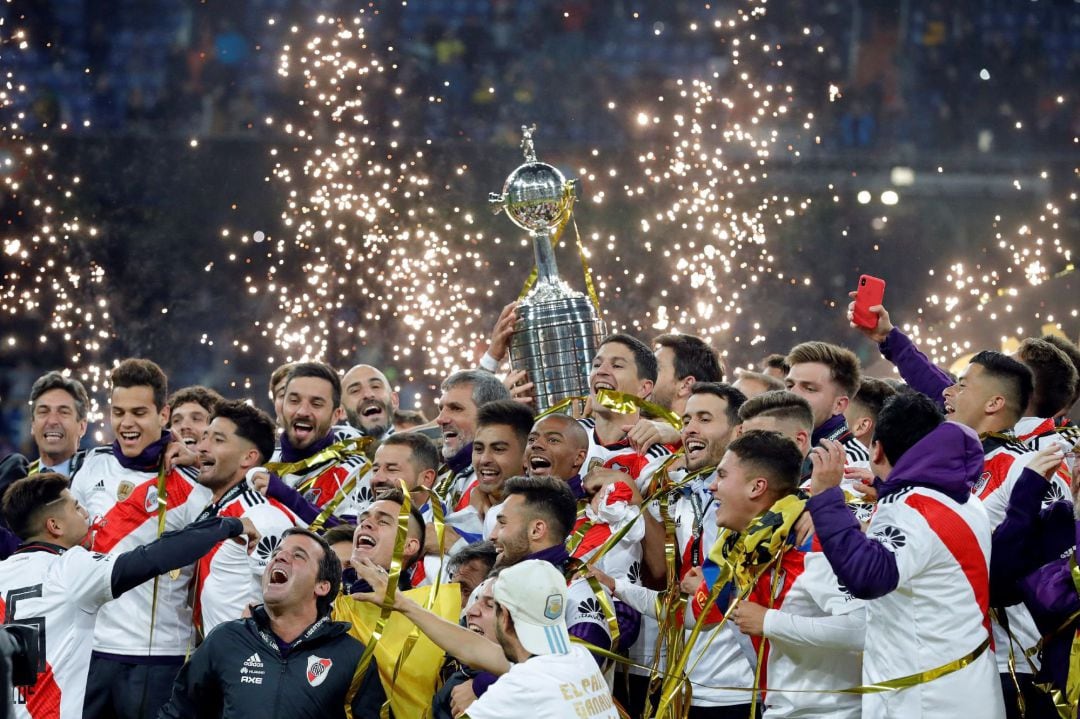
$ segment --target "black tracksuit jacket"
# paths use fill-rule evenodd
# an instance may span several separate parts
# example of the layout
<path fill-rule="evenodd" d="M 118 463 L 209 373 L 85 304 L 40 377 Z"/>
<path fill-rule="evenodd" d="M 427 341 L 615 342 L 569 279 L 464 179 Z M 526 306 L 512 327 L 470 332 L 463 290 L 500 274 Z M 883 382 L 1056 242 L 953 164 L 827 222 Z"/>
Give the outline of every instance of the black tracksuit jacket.
<path fill-rule="evenodd" d="M 269 620 L 262 605 L 256 607 L 251 618 L 225 622 L 214 628 L 180 671 L 170 699 L 159 715 L 159 719 L 344 719 L 348 701 L 354 719 L 378 719 L 385 695 L 373 660 L 370 664 L 353 696 L 349 690 L 365 645 L 347 634 L 350 624 L 323 618 L 311 626 L 283 655 L 269 627 Z"/>

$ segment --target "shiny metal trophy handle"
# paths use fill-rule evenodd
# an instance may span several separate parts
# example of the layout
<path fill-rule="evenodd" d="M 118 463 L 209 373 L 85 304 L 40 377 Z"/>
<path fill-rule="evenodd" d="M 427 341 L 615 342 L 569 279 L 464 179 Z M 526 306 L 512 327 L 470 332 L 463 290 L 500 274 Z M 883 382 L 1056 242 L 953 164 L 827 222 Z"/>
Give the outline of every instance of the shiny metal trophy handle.
<path fill-rule="evenodd" d="M 591 303 L 582 293 L 573 291 L 559 277 L 552 242 L 552 233 L 570 219 L 574 199 L 575 181 L 569 181 L 554 167 L 537 160 L 533 139 L 534 127 L 522 126 L 523 138 L 521 145 L 526 163 L 518 167 L 507 179 L 501 194 L 491 193 L 488 199 L 495 213 L 505 211 L 508 217 L 532 236 L 537 272 L 536 284 L 518 307 L 519 320 L 510 344 L 510 360 L 514 369 L 524 369 L 536 386 L 537 407 L 541 411 L 567 397 L 588 393 L 587 379 L 591 362 L 605 328 Z"/>

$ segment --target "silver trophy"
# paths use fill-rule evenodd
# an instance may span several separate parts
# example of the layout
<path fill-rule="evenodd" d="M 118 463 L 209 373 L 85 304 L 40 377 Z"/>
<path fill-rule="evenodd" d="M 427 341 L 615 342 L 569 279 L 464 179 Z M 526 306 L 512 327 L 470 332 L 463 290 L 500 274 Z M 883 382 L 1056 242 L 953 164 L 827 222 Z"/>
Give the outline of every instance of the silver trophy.
<path fill-rule="evenodd" d="M 488 200 L 496 213 L 504 211 L 515 224 L 529 232 L 533 240 L 537 275 L 534 286 L 516 310 L 519 317 L 508 349 L 512 369 L 526 371 L 535 388 L 537 410 L 542 411 L 569 397 L 589 394 L 588 379 L 590 367 L 606 328 L 595 307 L 583 293 L 574 291 L 559 278 L 552 242 L 552 232 L 567 221 L 572 211 L 575 183 L 567 180 L 557 168 L 537 160 L 532 137 L 535 127 L 523 127 L 522 147 L 526 162 L 513 171 L 506 181 L 501 194 L 491 193 Z"/>

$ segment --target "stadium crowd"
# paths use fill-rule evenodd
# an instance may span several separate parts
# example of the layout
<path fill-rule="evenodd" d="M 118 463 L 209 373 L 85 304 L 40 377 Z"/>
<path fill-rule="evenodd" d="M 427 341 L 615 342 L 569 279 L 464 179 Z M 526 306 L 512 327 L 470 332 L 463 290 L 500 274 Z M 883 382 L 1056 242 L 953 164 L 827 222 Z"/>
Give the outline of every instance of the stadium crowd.
<path fill-rule="evenodd" d="M 85 387 L 59 370 L 40 376 L 29 396 L 35 460 L 12 454 L 3 460 L 0 587 L 4 620 L 37 628 L 36 680 L 13 694 L 19 717 L 509 717 L 528 711 L 536 717 L 1076 717 L 1080 614 L 1075 554 L 1080 528 L 1072 506 L 1080 483 L 1077 429 L 1068 416 L 1080 396 L 1080 349 L 1058 334 L 1025 338 L 1013 355 L 984 349 L 954 378 L 930 362 L 879 305 L 862 306 L 852 292 L 851 331 L 876 344 L 903 379 L 865 377 L 853 351 L 813 339 L 764 358 L 757 370 L 727 376 L 716 349 L 691 335 L 607 336 L 592 361 L 587 393 L 537 414 L 530 380 L 521 371 L 502 372 L 517 315 L 513 303 L 497 319 L 480 365 L 444 377 L 435 420 L 403 411 L 383 370 L 363 363 L 342 372 L 318 361 L 276 367 L 266 385 L 276 416 L 200 385 L 169 391 L 166 375 L 151 359 L 125 358 L 111 371 L 108 412 L 114 443 L 80 450 L 89 404 Z"/>
<path fill-rule="evenodd" d="M 797 87 L 803 101 L 822 121 L 823 150 L 893 153 L 906 150 L 1025 151 L 1052 149 L 1071 139 L 1080 120 L 1080 106 L 1068 91 L 1080 70 L 1080 18 L 1067 0 L 1018 3 L 1001 0 L 910 0 L 900 3 L 789 0 L 780 12 L 768 6 L 758 19 L 758 35 L 797 53 L 783 69 L 760 67 L 763 81 L 782 81 Z M 367 27 L 371 35 L 399 48 L 398 82 L 415 96 L 444 95 L 445 102 L 404 104 L 367 87 L 365 102 L 376 113 L 401 112 L 402 126 L 423 137 L 516 145 L 518 128 L 526 117 L 572 143 L 617 144 L 637 136 L 632 117 L 607 116 L 584 102 L 589 97 L 616 97 L 630 108 L 649 101 L 670 79 L 707 70 L 735 83 L 726 34 L 708 31 L 718 14 L 736 9 L 739 3 L 645 2 L 638 0 L 428 0 L 422 3 L 374 3 Z M 316 16 L 353 13 L 356 8 L 339 0 L 256 0 L 241 4 L 105 3 L 98 0 L 13 0 L 0 14 L 22 19 L 32 41 L 23 53 L 5 58 L 33 91 L 15 105 L 51 127 L 65 122 L 78 132 L 187 137 L 273 136 L 280 131 L 262 120 L 296 105 L 295 88 L 276 74 L 274 49 L 288 43 L 292 26 L 308 29 Z M 824 90 L 832 83 L 843 90 L 833 102 Z"/>

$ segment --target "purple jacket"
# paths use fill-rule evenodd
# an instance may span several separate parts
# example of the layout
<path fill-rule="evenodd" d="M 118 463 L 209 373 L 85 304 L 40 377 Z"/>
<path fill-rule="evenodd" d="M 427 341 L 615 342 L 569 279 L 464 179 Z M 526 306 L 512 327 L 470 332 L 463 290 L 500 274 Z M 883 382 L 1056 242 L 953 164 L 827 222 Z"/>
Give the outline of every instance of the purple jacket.
<path fill-rule="evenodd" d="M 811 497 L 807 505 L 813 519 L 816 533 L 826 556 L 839 579 L 856 598 L 869 599 L 881 597 L 898 588 L 899 576 L 895 555 L 882 544 L 864 534 L 859 524 L 845 504 L 843 492 L 838 486 Z M 945 422 L 926 435 L 901 457 L 888 476 L 879 486 L 879 501 L 902 489 L 910 487 L 924 487 L 943 493 L 959 503 L 965 503 L 971 496 L 971 489 L 983 471 L 984 455 L 978 437 L 971 429 L 952 422 Z"/>
<path fill-rule="evenodd" d="M 936 366 L 913 344 L 911 340 L 898 329 L 894 327 L 879 347 L 884 357 L 895 365 L 904 381 L 912 388 L 930 398 L 940 406 L 944 406 L 943 390 L 953 385 L 954 381 L 949 375 Z"/>
<path fill-rule="evenodd" d="M 1070 558 L 1080 541 L 1080 525 L 1075 520 L 1071 503 L 1059 500 L 1042 510 L 1042 503 L 1046 493 L 1047 481 L 1033 470 L 1024 469 L 1013 489 L 1005 518 L 994 532 L 991 557 L 991 603 L 997 606 L 1024 602 L 1034 618 L 1040 633 L 1053 636 L 1044 646 L 1039 681 L 1050 681 L 1056 688 L 1065 689 L 1069 654 L 1076 623 L 1053 635 L 1071 615 L 1080 610 L 1080 598 L 1071 576 Z"/>

